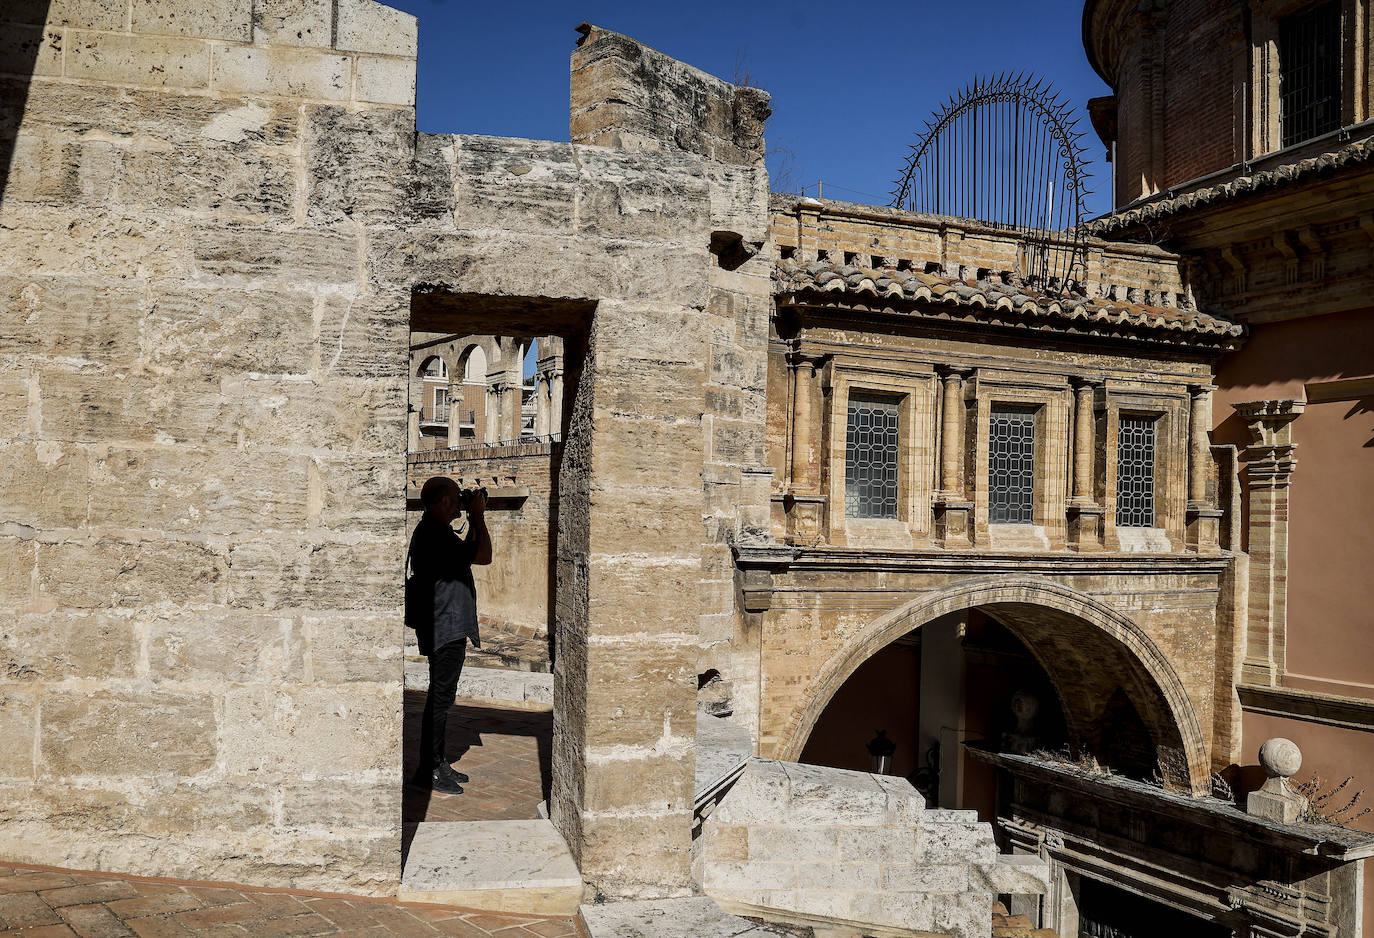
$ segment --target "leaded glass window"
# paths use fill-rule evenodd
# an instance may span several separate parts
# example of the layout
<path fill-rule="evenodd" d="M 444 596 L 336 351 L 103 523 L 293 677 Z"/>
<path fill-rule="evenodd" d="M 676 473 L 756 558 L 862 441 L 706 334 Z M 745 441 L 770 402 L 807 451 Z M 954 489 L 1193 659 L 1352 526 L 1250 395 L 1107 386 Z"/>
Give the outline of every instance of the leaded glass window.
<path fill-rule="evenodd" d="M 1035 412 L 1026 408 L 994 407 L 990 419 L 989 456 L 989 519 L 991 523 L 1033 524 L 1034 447 Z"/>
<path fill-rule="evenodd" d="M 852 518 L 897 518 L 898 434 L 898 404 L 890 399 L 853 395 L 849 398 L 846 443 L 845 492 L 846 516 Z"/>
<path fill-rule="evenodd" d="M 1154 472 L 1156 427 L 1154 418 L 1123 415 L 1119 418 L 1116 511 L 1116 525 L 1123 527 L 1154 527 Z"/>
<path fill-rule="evenodd" d="M 1341 3 L 1330 0 L 1309 10 L 1282 19 L 1279 24 L 1279 86 L 1282 146 L 1286 147 L 1337 129 L 1341 123 Z"/>

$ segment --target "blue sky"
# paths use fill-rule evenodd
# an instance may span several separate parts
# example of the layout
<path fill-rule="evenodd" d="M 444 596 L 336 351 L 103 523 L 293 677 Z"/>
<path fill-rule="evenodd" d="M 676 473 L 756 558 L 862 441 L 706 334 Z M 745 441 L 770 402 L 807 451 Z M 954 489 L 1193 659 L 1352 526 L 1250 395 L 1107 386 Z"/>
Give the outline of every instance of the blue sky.
<path fill-rule="evenodd" d="M 911 141 L 929 114 L 974 76 L 1025 70 L 1047 77 L 1076 108 L 1091 162 L 1089 214 L 1107 210 L 1110 195 L 1102 149 L 1086 118 L 1086 100 L 1109 90 L 1089 67 L 1081 42 L 1082 0 L 964 0 L 960 2 L 787 3 L 705 2 L 666 4 L 655 2 L 487 2 L 483 0 L 395 0 L 391 4 L 420 17 L 418 124 L 422 131 L 476 133 L 558 140 L 568 140 L 568 59 L 576 39 L 575 27 L 584 20 L 631 36 L 659 50 L 728 80 L 745 70 L 773 96 L 774 115 L 767 124 L 771 172 L 786 170 L 813 195 L 817 180 L 824 180 L 826 197 L 884 205 Z"/>

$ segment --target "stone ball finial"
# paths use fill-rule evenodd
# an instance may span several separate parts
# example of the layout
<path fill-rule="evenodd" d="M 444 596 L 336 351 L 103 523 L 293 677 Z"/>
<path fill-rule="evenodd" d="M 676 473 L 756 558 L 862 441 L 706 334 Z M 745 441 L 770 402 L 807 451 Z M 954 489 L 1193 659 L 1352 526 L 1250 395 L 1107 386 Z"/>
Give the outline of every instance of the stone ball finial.
<path fill-rule="evenodd" d="M 1259 762 L 1270 778 L 1288 778 L 1296 774 L 1301 769 L 1302 757 L 1300 749 L 1293 741 L 1276 736 L 1263 743 L 1259 750 Z"/>

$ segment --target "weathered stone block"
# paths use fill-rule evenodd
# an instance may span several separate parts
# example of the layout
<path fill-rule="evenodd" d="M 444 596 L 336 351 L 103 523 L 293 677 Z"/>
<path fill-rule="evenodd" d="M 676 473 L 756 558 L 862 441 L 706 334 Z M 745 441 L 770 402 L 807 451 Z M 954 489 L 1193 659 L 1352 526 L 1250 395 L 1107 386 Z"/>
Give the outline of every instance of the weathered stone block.
<path fill-rule="evenodd" d="M 594 643 L 589 650 L 586 696 L 589 719 L 586 734 L 587 745 L 651 746 L 670 736 L 686 740 L 695 736 L 696 714 L 696 646 L 646 641 Z M 642 703 L 645 693 L 657 700 L 654 708 L 645 708 Z"/>
<path fill-rule="evenodd" d="M 405 388 L 403 382 L 354 379 L 336 379 L 324 382 L 300 379 L 245 375 L 226 378 L 219 384 L 231 415 L 226 424 L 242 432 L 242 440 L 253 445 L 279 447 L 303 447 L 340 452 L 387 454 L 403 452 L 406 431 Z"/>
<path fill-rule="evenodd" d="M 51 27 L 69 26 L 95 29 L 118 30 L 124 28 L 127 12 L 127 0 L 51 0 L 47 2 L 30 1 L 9 4 L 6 8 L 6 18 L 13 22 L 41 26 L 45 24 Z"/>
<path fill-rule="evenodd" d="M 307 616 L 302 619 L 307 648 L 311 680 L 319 683 L 368 682 L 394 682 L 402 679 L 402 643 L 406 633 L 400 616 L 359 617 L 338 615 L 329 617 Z"/>
<path fill-rule="evenodd" d="M 685 895 L 690 889 L 690 833 L 692 813 L 689 805 L 685 811 L 632 817 L 611 817 L 583 815 L 581 825 L 583 836 L 579 868 L 585 877 L 591 876 L 606 889 L 625 896 L 661 896 L 671 894 Z"/>
<path fill-rule="evenodd" d="M 133 0 L 131 24 L 133 32 L 161 35 L 176 35 L 244 42 L 252 42 L 252 0 L 224 0 L 211 4 L 189 0 Z"/>
<path fill-rule="evenodd" d="M 940 865 L 924 859 L 921 864 L 894 864 L 883 867 L 881 888 L 885 891 L 901 891 L 952 894 L 966 892 L 969 888 L 969 868 L 966 863 Z"/>
<path fill-rule="evenodd" d="M 866 827 L 882 827 L 885 820 L 886 795 L 869 774 L 794 763 L 784 763 L 789 782 L 788 818 L 790 823 Z"/>
<path fill-rule="evenodd" d="M 0 623 L 0 675 L 11 681 L 55 681 L 70 677 L 132 677 L 135 673 L 138 646 L 134 623 L 126 618 L 101 615 L 73 615 L 63 612 L 13 616 Z"/>
<path fill-rule="evenodd" d="M 308 49 L 284 47 L 226 46 L 217 49 L 214 61 L 213 88 L 225 94 L 280 95 L 301 98 L 332 100 L 348 100 L 351 94 L 351 62 L 349 57 Z"/>
<path fill-rule="evenodd" d="M 759 891 L 764 890 L 797 888 L 797 864 L 791 861 L 781 862 L 756 862 L 752 860 L 746 863 L 707 863 L 705 870 L 706 880 L 703 885 L 713 895 L 717 889 Z"/>
<path fill-rule="evenodd" d="M 839 860 L 854 862 L 860 861 L 887 864 L 914 864 L 917 854 L 917 831 L 910 826 L 874 830 L 869 828 L 838 829 Z"/>
<path fill-rule="evenodd" d="M 355 61 L 356 78 L 355 99 L 362 102 L 413 107 L 415 103 L 416 65 L 412 58 L 386 58 L 370 56 L 358 56 Z"/>
<path fill-rule="evenodd" d="M 80 527 L 86 519 L 86 507 L 90 481 L 87 453 L 81 448 L 52 442 L 25 443 L 13 442 L 0 448 L 0 476 L 6 483 L 0 490 L 0 518 L 46 530 Z"/>
<path fill-rule="evenodd" d="M 381 612 L 400 616 L 405 545 L 397 539 L 360 539 L 352 543 L 262 538 L 237 542 L 230 547 L 225 581 L 228 605 L 252 610 L 299 609 L 323 610 L 343 606 L 355 612 Z"/>
<path fill-rule="evenodd" d="M 417 53 L 417 21 L 414 16 L 370 0 L 337 0 L 336 47 L 342 50 L 414 58 Z"/>
<path fill-rule="evenodd" d="M 0 536 L 0 608 L 12 611 L 28 608 L 32 600 L 36 544 L 31 538 L 32 531 L 12 525 L 2 525 L 0 531 L 6 534 L 17 528 L 28 536 L 23 537 L 9 536 Z"/>
<path fill-rule="evenodd" d="M 303 679 L 303 641 L 299 630 L 291 619 L 263 616 L 232 616 L 186 614 L 153 619 L 148 628 L 148 663 L 150 676 L 157 680 L 196 681 L 218 684 L 225 682 L 277 683 Z"/>
<path fill-rule="evenodd" d="M 236 146 L 217 146 L 203 139 L 197 147 L 171 150 L 130 148 L 124 152 L 119 177 L 119 202 L 134 209 L 152 209 L 192 215 L 202 222 L 209 216 L 220 215 L 251 222 L 289 220 L 294 213 L 295 181 L 292 152 L 257 148 L 251 152 Z M 236 133 L 227 122 L 219 131 L 226 134 Z"/>
<path fill-rule="evenodd" d="M 0 776 L 30 779 L 34 771 L 33 748 L 34 737 L 38 726 L 36 699 L 28 694 L 6 692 L 0 694 L 0 739 L 5 740 L 5 745 L 0 747 Z"/>
<path fill-rule="evenodd" d="M 74 283 L 68 278 L 22 275 L 0 275 L 0 301 L 14 318 L 13 324 L 0 339 L 0 352 L 85 359 L 115 366 L 133 367 L 138 358 L 140 322 L 144 309 L 142 291 L 114 285 Z"/>
<path fill-rule="evenodd" d="M 327 784 L 290 782 L 277 787 L 281 799 L 280 824 L 290 829 L 331 831 L 348 827 L 399 828 L 401 823 L 401 806 L 396 794 L 401 779 L 397 777 L 380 782 L 360 782 L 336 780 Z"/>
<path fill-rule="evenodd" d="M 228 451 L 198 447 L 112 447 L 92 454 L 90 524 L 132 527 L 147 526 L 199 535 L 212 523 L 216 534 L 259 533 L 277 530 L 298 531 L 307 521 L 307 457 L 264 450 Z"/>
<path fill-rule="evenodd" d="M 837 832 L 834 828 L 807 829 L 788 826 L 772 826 L 760 825 L 745 828 L 748 832 L 748 860 L 756 861 L 790 862 L 836 860 Z M 734 798 L 733 790 L 728 797 Z"/>
<path fill-rule="evenodd" d="M 321 299 L 317 372 L 323 376 L 387 378 L 400 382 L 404 380 L 408 361 L 404 352 L 409 328 L 409 296 L 387 294 L 369 294 L 360 296 L 337 295 Z"/>
<path fill-rule="evenodd" d="M 311 368 L 314 352 L 313 299 L 308 293 L 262 289 L 246 290 L 154 290 L 145 306 L 138 339 L 142 360 L 153 370 L 170 375 L 193 369 L 271 373 L 306 374 Z"/>
<path fill-rule="evenodd" d="M 330 47 L 332 39 L 334 4 L 331 0 L 255 0 L 253 12 L 253 42 L 258 43 L 312 47 Z"/>
<path fill-rule="evenodd" d="M 225 572 L 225 559 L 214 549 L 201 544 L 173 541 L 127 541 L 107 538 L 38 545 L 37 554 L 38 588 L 42 596 L 74 609 L 129 607 L 166 602 L 182 604 L 214 602 L 216 589 Z"/>
<path fill-rule="evenodd" d="M 101 82 L 175 88 L 207 88 L 210 76 L 210 56 L 208 44 L 200 40 L 115 33 L 89 33 L 70 30 L 65 34 L 66 76 Z"/>
<path fill-rule="evenodd" d="M 45 775 L 91 775 L 144 776 L 166 774 L 193 776 L 214 766 L 216 759 L 216 726 L 213 700 L 203 695 L 186 696 L 157 694 L 71 693 L 45 693 L 42 703 L 42 730 L 39 772 Z"/>
<path fill-rule="evenodd" d="M 222 755 L 227 773 L 233 776 L 255 776 L 273 780 L 302 772 L 334 779 L 365 771 L 394 771 L 400 760 L 401 693 L 391 687 L 370 692 L 356 684 L 345 691 L 326 688 L 305 688 L 288 692 L 262 688 L 234 689 L 225 694 Z"/>
<path fill-rule="evenodd" d="M 10 23 L 0 33 L 0 73 L 25 77 L 30 76 L 58 76 L 62 74 L 61 36 L 59 32 L 39 25 L 23 26 Z"/>
<path fill-rule="evenodd" d="M 594 746 L 588 749 L 591 763 L 586 774 L 584 804 L 589 811 L 670 811 L 681 810 L 692 803 L 694 754 L 684 746 L 673 752 L 658 754 L 651 752 L 625 759 L 622 752 L 612 749 L 604 753 Z"/>
<path fill-rule="evenodd" d="M 308 170 L 308 212 L 310 219 L 329 224 L 390 224 L 406 194 L 406 177 L 394 169 L 409 160 L 413 143 L 413 115 L 408 111 L 391 108 L 354 109 L 335 105 L 318 105 L 306 109 L 306 154 Z M 408 310 L 409 290 L 397 289 L 390 299 Z M 400 282 L 410 283 L 404 276 Z"/>

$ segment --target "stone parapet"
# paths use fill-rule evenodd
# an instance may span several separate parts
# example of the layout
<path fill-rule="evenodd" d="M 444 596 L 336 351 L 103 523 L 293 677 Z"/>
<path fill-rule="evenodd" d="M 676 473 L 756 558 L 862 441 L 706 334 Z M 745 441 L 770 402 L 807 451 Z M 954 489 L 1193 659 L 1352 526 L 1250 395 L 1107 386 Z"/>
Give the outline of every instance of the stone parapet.
<path fill-rule="evenodd" d="M 963 938 L 988 935 L 996 894 L 1039 895 L 1046 891 L 1046 868 L 1036 857 L 999 857 L 990 825 L 979 822 L 973 811 L 927 810 L 921 796 L 902 778 L 752 758 L 738 780 L 703 824 L 702 835 L 694 845 L 694 874 L 703 891 L 727 910 L 816 927 L 856 929 L 867 935 L 896 936 L 935 933 Z"/>

